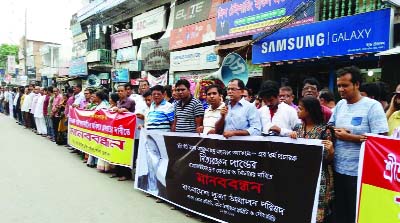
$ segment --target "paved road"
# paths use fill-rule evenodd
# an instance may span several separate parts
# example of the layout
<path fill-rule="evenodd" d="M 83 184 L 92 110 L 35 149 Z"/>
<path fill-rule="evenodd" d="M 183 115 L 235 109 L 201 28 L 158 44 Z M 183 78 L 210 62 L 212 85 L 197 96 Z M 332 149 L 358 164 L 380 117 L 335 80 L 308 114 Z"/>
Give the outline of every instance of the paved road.
<path fill-rule="evenodd" d="M 17 125 L 14 120 L 0 113 L 0 165 L 1 169 L 0 182 L 0 223 L 103 223 L 121 223 L 125 222 L 136 223 L 182 223 L 201 222 L 196 218 L 187 218 L 183 212 L 175 210 L 170 210 L 170 206 L 164 203 L 156 203 L 154 198 L 146 197 L 144 193 L 133 189 L 133 181 L 120 182 L 85 166 L 77 155 L 70 153 L 65 147 L 61 147 Z"/>

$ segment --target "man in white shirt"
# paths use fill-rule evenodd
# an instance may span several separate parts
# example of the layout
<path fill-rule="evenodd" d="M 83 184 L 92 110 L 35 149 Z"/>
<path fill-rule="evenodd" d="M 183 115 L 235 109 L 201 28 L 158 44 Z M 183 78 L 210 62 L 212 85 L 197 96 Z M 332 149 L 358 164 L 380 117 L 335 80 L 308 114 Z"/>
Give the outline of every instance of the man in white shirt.
<path fill-rule="evenodd" d="M 85 98 L 84 94 L 82 90 L 82 85 L 79 84 L 73 87 L 74 96 L 75 100 L 74 98 L 74 104 L 73 102 L 72 107 L 79 107 L 81 103 L 82 102 L 86 99 Z"/>
<path fill-rule="evenodd" d="M 279 88 L 277 83 L 273 81 L 265 81 L 262 85 L 259 94 L 265 104 L 264 106 L 259 109 L 262 125 L 262 133 L 268 135 L 273 135 L 288 136 L 292 130 L 299 121 L 297 113 L 295 109 L 285 103 L 281 103 L 279 99 Z"/>
<path fill-rule="evenodd" d="M 135 113 L 137 117 L 136 122 L 135 138 L 134 155 L 134 162 L 136 163 L 139 142 L 141 127 L 139 126 L 143 126 L 145 117 L 144 114 L 145 114 L 148 107 L 142 95 L 146 92 L 150 90 L 149 86 L 149 82 L 146 80 L 140 80 L 139 83 L 139 94 L 132 94 L 128 97 L 134 101 L 135 101 Z M 125 87 L 126 90 L 132 90 L 132 86 L 130 84 L 126 84 Z"/>
<path fill-rule="evenodd" d="M 203 121 L 203 126 L 198 127 L 198 133 L 215 134 L 217 134 L 215 129 L 215 125 L 217 121 L 221 118 L 221 111 L 224 106 L 224 104 L 222 101 L 222 96 L 223 92 L 221 87 L 217 85 L 210 85 L 205 89 L 207 102 L 210 106 L 205 110 Z"/>

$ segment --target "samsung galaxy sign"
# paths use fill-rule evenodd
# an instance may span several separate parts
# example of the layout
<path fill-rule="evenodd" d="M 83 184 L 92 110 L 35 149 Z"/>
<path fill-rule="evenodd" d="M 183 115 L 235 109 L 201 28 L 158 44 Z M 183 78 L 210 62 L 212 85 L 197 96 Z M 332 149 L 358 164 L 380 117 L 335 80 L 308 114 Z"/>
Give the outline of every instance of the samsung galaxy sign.
<path fill-rule="evenodd" d="M 253 45 L 253 57 L 252 62 L 255 64 L 291 60 L 346 55 L 362 53 L 368 53 L 384 51 L 390 48 L 391 22 L 391 18 L 392 12 L 390 8 L 378 11 L 340 18 L 281 30 L 261 40 Z M 252 38 L 257 38 L 257 35 Z"/>

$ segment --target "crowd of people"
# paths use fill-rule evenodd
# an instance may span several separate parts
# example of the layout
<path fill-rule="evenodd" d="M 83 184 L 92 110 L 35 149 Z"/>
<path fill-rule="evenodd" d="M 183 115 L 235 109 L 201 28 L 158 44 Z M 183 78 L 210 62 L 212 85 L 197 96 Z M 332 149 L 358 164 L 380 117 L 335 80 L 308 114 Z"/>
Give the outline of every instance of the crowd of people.
<path fill-rule="evenodd" d="M 67 128 L 68 112 L 71 107 L 90 110 L 107 109 L 113 112 L 131 112 L 137 115 L 137 128 L 135 134 L 135 161 L 141 129 L 206 134 L 219 134 L 226 138 L 237 136 L 258 135 L 313 139 L 321 139 L 324 146 L 324 157 L 320 185 L 320 192 L 317 216 L 317 222 L 333 222 L 348 223 L 355 222 L 358 167 L 361 143 L 367 139 L 366 133 L 400 136 L 400 85 L 393 94 L 390 103 L 384 102 L 389 93 L 382 93 L 385 86 L 380 83 L 372 83 L 363 84 L 361 72 L 356 66 L 342 68 L 337 71 L 337 87 L 341 100 L 336 103 L 334 95 L 327 90 L 321 90 L 318 80 L 309 77 L 303 81 L 302 96 L 295 106 L 293 90 L 288 86 L 281 87 L 274 81 L 265 81 L 261 86 L 257 96 L 252 97 L 241 79 L 232 79 L 224 90 L 220 85 L 212 84 L 206 87 L 203 93 L 205 101 L 194 97 L 190 90 L 190 82 L 184 79 L 179 80 L 172 86 L 150 86 L 147 80 L 140 80 L 138 93 L 134 92 L 130 84 L 119 85 L 116 93 L 109 93 L 103 90 L 82 89 L 80 84 L 68 89 L 64 94 L 54 87 L 43 88 L 31 85 L 12 89 L 2 88 L 0 92 L 0 111 L 14 117 L 19 124 L 60 145 L 67 145 Z M 131 179 L 131 168 L 110 165 L 106 162 L 71 148 L 72 152 L 81 155 L 88 167 L 95 167 L 102 172 L 114 172 L 112 176 L 122 181 Z"/>

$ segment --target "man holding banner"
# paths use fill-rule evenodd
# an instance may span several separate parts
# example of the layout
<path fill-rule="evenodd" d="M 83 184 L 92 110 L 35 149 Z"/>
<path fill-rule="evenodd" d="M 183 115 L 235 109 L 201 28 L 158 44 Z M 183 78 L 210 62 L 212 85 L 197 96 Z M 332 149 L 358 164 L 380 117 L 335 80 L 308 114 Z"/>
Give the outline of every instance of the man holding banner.
<path fill-rule="evenodd" d="M 358 168 L 361 143 L 366 140 L 365 133 L 386 134 L 388 131 L 388 126 L 383 108 L 379 102 L 367 97 L 362 97 L 359 90 L 362 80 L 361 72 L 356 66 L 342 68 L 337 71 L 337 81 L 338 91 L 342 99 L 337 105 L 329 122 L 335 126 L 335 133 L 337 140 L 334 161 L 334 182 L 336 205 L 335 204 L 336 221 L 342 223 L 355 223 Z"/>

